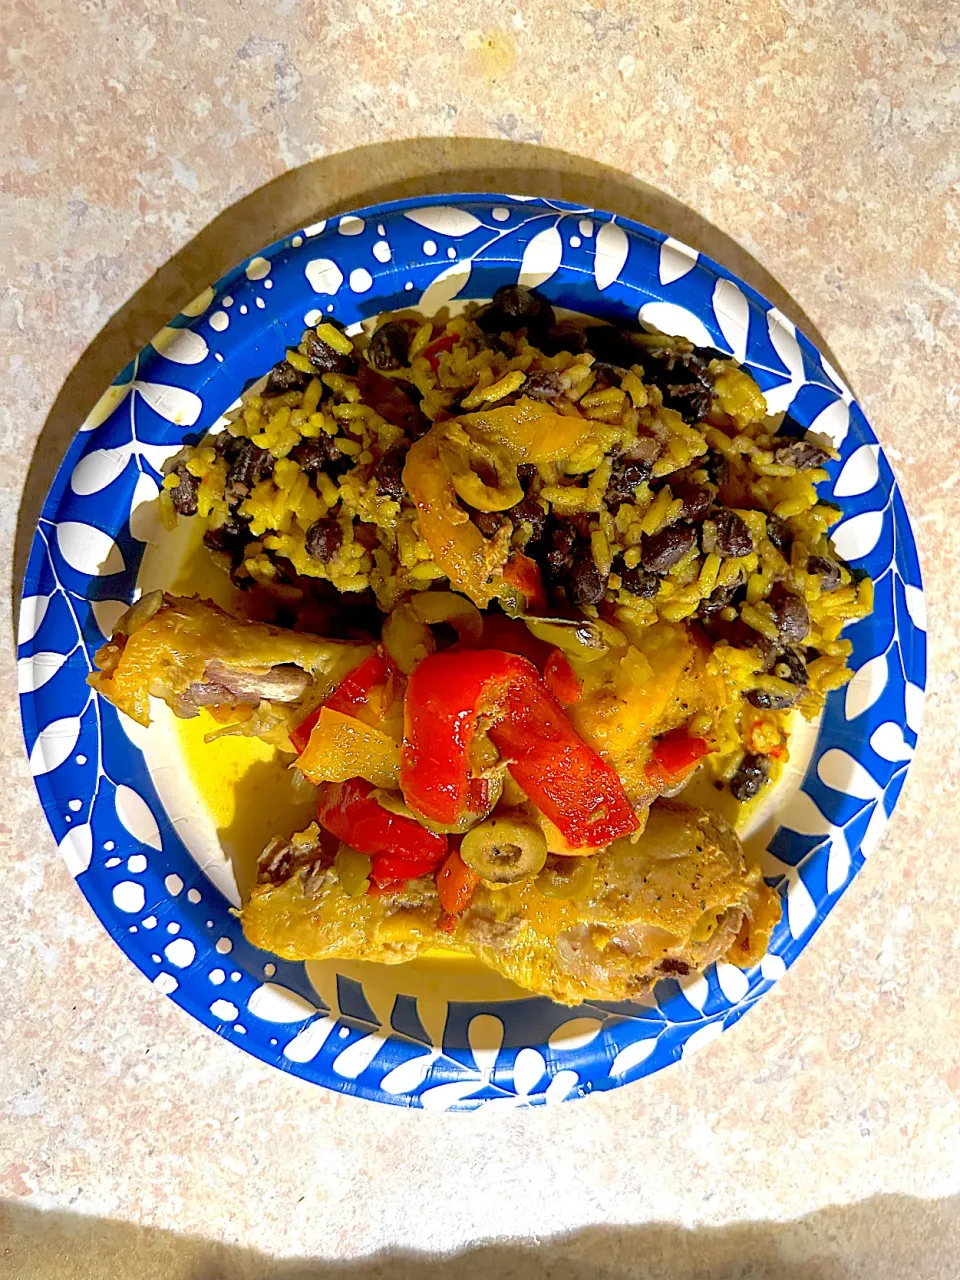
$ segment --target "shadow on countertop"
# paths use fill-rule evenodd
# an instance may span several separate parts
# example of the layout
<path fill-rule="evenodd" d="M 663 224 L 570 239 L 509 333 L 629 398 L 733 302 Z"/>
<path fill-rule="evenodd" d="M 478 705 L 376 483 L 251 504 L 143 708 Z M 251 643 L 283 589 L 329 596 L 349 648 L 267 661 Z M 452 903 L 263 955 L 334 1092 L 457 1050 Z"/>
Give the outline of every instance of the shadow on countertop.
<path fill-rule="evenodd" d="M 797 1221 L 748 1223 L 691 1230 L 658 1223 L 637 1227 L 594 1227 L 536 1242 L 522 1241 L 479 1244 L 460 1253 L 437 1256 L 402 1250 L 379 1253 L 356 1261 L 274 1260 L 253 1249 L 203 1241 L 162 1230 L 59 1212 L 41 1212 L 10 1201 L 0 1204 L 0 1275 L 11 1280 L 229 1280 L 908 1280 L 956 1280 L 960 1255 L 960 1198 L 927 1201 L 893 1194 L 846 1206 L 830 1206 Z"/>
<path fill-rule="evenodd" d="M 323 157 L 280 175 L 226 209 L 162 266 L 109 320 L 68 375 L 46 420 L 35 449 L 22 496 L 15 543 L 12 584 L 16 612 L 29 549 L 43 503 L 64 453 L 83 420 L 115 376 L 172 316 L 230 268 L 288 232 L 335 213 L 384 201 L 420 195 L 478 191 L 513 192 L 567 200 L 623 214 L 662 230 L 721 262 L 768 298 L 839 367 L 823 337 L 782 286 L 734 239 L 674 198 L 629 175 L 586 158 L 559 150 L 504 140 L 463 138 L 420 138 L 377 143 Z"/>

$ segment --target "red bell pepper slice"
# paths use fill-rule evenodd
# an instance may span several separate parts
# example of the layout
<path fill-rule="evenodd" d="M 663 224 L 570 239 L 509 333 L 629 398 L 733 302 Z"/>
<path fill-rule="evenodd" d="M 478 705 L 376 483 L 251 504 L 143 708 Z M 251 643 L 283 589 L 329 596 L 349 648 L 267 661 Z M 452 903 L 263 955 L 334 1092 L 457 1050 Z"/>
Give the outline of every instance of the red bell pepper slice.
<path fill-rule="evenodd" d="M 422 857 L 418 858 L 407 857 L 390 854 L 380 854 L 372 858 L 370 876 L 371 881 L 380 889 L 420 877 L 435 874 L 437 863 L 435 858 Z"/>
<path fill-rule="evenodd" d="M 576 674 L 567 658 L 559 648 L 553 648 L 544 668 L 544 680 L 550 690 L 562 704 L 571 704 L 579 701 L 582 695 L 582 682 Z"/>
<path fill-rule="evenodd" d="M 429 863 L 429 870 L 435 870 L 447 855 L 447 837 L 428 830 L 413 818 L 390 812 L 370 796 L 374 788 L 364 779 L 354 779 L 340 784 L 328 784 L 322 789 L 317 814 L 319 824 L 358 852 L 373 857 L 387 855 L 416 864 Z"/>
<path fill-rule="evenodd" d="M 313 730 L 318 720 L 324 704 L 321 704 L 290 732 L 289 737 L 299 757 L 306 748 Z"/>
<path fill-rule="evenodd" d="M 529 557 L 517 551 L 508 560 L 503 569 L 503 577 L 506 583 L 523 596 L 524 611 L 529 614 L 541 613 L 546 609 L 547 599 L 539 566 Z"/>
<path fill-rule="evenodd" d="M 645 766 L 645 774 L 659 786 L 675 785 L 709 752 L 709 746 L 705 739 L 688 735 L 684 729 L 663 735 L 655 744 L 650 759 Z"/>
<path fill-rule="evenodd" d="M 495 798 L 491 798 L 491 790 L 492 784 L 489 778 L 482 776 L 472 776 L 469 783 L 468 796 L 468 808 L 473 814 L 486 815 L 494 806 Z"/>
<path fill-rule="evenodd" d="M 463 862 L 459 852 L 455 851 L 450 854 L 437 874 L 436 881 L 441 908 L 449 917 L 461 914 L 468 905 L 479 882 L 479 876 Z"/>
<path fill-rule="evenodd" d="M 451 350 L 461 338 L 458 334 L 452 333 L 440 337 L 426 346 L 421 353 L 427 360 L 433 372 L 437 372 L 439 365 L 439 357 L 442 352 Z"/>
<path fill-rule="evenodd" d="M 638 828 L 638 820 L 615 771 L 579 736 L 531 662 L 516 655 L 494 650 L 450 651 L 431 655 L 418 665 L 408 683 L 404 706 L 404 737 L 400 784 L 408 804 L 425 816 L 443 825 L 455 823 L 468 806 L 470 790 L 469 750 L 481 716 L 492 720 L 488 732 L 517 783 L 574 847 L 599 847 Z"/>
<path fill-rule="evenodd" d="M 348 715 L 355 715 L 359 709 L 366 706 L 372 690 L 381 685 L 387 685 L 389 678 L 396 670 L 392 660 L 384 654 L 378 652 L 371 655 L 350 672 L 322 704 L 312 712 L 290 732 L 290 738 L 299 755 L 305 750 L 323 707 Z"/>
<path fill-rule="evenodd" d="M 310 736 L 318 720 L 323 704 L 321 704 L 301 722 L 291 730 L 289 736 L 298 756 L 304 751 L 309 741 Z"/>
<path fill-rule="evenodd" d="M 396 671 L 393 661 L 383 653 L 378 652 L 371 655 L 355 669 L 349 673 L 328 698 L 324 704 L 330 709 L 348 715 L 366 704 L 373 689 L 380 685 L 385 685 L 390 675 Z"/>

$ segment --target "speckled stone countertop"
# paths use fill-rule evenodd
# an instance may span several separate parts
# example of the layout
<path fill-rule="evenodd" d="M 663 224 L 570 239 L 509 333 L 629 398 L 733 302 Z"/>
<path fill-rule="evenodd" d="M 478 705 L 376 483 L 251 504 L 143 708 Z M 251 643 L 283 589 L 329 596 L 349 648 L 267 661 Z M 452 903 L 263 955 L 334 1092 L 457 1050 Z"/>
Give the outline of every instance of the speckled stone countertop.
<path fill-rule="evenodd" d="M 200 1027 L 143 981 L 98 925 L 55 853 L 21 753 L 12 663 L 4 664 L 0 927 L 0 1276 L 28 1277 L 358 1277 L 667 1277 L 671 1280 L 941 1280 L 960 1273 L 960 945 L 955 890 L 960 804 L 957 581 L 960 513 L 958 442 L 960 34 L 956 4 L 793 0 L 578 0 L 568 5 L 506 0 L 439 5 L 421 0 L 81 0 L 9 0 L 0 13 L 3 52 L 0 340 L 4 373 L 0 518 L 17 577 L 44 489 L 68 439 L 106 382 L 170 314 L 225 268 L 289 228 L 338 209 L 413 192 L 485 188 L 566 196 L 637 216 L 711 253 L 756 285 L 833 352 L 895 464 L 917 529 L 929 601 L 931 674 L 921 747 L 890 831 L 803 958 L 751 1016 L 694 1060 L 618 1092 L 547 1112 L 467 1118 L 404 1112 L 335 1096 L 263 1067 Z"/>

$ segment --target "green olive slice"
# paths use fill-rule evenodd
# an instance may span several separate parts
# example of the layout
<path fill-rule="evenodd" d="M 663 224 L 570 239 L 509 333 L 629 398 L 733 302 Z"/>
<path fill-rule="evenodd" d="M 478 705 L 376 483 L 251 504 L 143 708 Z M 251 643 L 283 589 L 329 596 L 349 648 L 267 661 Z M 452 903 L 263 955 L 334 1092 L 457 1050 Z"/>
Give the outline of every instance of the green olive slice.
<path fill-rule="evenodd" d="M 476 607 L 468 600 L 452 592 L 442 591 L 423 591 L 397 605 L 383 622 L 382 641 L 388 654 L 404 674 L 410 674 L 423 659 L 437 650 L 436 640 L 430 628 L 441 623 L 448 623 L 455 629 L 459 643 L 473 646 L 479 641 L 482 631 L 482 618 Z"/>
<path fill-rule="evenodd" d="M 449 440 L 439 446 L 439 460 L 445 469 L 458 496 L 474 509 L 486 512 L 498 512 L 508 510 L 523 499 L 523 489 L 519 482 L 517 466 L 504 449 L 475 441 L 460 430 L 452 429 Z"/>
<path fill-rule="evenodd" d="M 524 816 L 500 815 L 486 820 L 476 826 L 464 836 L 460 849 L 460 857 L 486 884 L 494 886 L 507 886 L 533 877 L 543 868 L 547 855 L 546 840 L 538 825 Z"/>

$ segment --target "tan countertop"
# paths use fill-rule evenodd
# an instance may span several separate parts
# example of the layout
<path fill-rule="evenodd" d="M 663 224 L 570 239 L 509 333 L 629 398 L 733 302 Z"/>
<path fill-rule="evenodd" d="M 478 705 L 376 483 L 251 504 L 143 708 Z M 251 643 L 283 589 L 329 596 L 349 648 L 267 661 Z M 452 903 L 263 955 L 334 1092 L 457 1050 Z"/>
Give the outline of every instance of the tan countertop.
<path fill-rule="evenodd" d="M 384 196 L 481 187 L 568 196 L 640 217 L 721 258 L 832 348 L 897 469 L 919 536 L 930 612 L 931 675 L 921 748 L 890 831 L 802 960 L 750 1016 L 695 1060 L 614 1093 L 547 1112 L 470 1118 L 406 1113 L 333 1095 L 266 1068 L 206 1031 L 148 986 L 102 931 L 55 853 L 21 751 L 12 663 L 4 666 L 0 924 L 0 1275 L 14 1277 L 429 1277 L 663 1277 L 672 1280 L 954 1280 L 960 1271 L 960 948 L 955 885 L 960 808 L 957 574 L 960 548 L 958 174 L 960 32 L 957 5 L 752 0 L 429 3 L 421 0 L 86 0 L 10 0 L 0 15 L 3 54 L 0 342 L 4 375 L 0 519 L 19 566 L 43 491 L 65 443 L 105 383 L 162 323 L 219 272 L 288 228 Z M 417 1255 L 465 1252 L 457 1265 Z"/>

